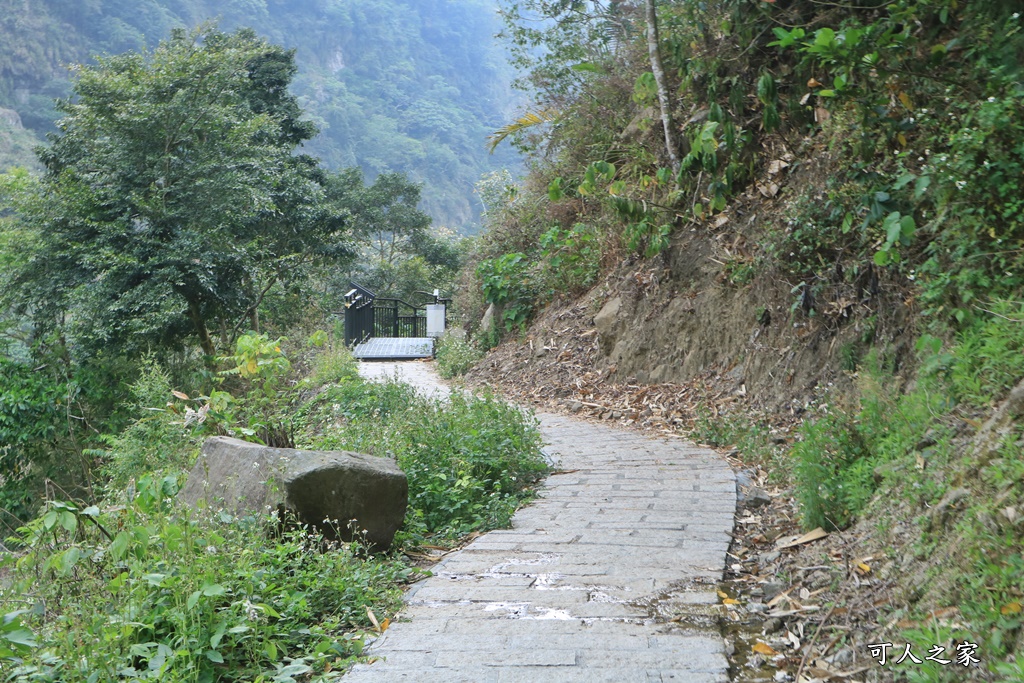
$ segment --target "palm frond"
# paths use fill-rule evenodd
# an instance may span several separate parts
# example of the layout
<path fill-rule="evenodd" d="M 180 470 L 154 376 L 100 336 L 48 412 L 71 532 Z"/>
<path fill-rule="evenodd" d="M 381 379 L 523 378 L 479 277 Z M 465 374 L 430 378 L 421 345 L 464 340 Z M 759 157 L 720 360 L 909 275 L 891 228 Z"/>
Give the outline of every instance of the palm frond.
<path fill-rule="evenodd" d="M 487 137 L 489 153 L 493 153 L 496 147 L 509 136 L 534 126 L 555 121 L 561 113 L 551 107 L 534 112 L 529 112 L 518 118 L 513 122 L 499 129 Z"/>

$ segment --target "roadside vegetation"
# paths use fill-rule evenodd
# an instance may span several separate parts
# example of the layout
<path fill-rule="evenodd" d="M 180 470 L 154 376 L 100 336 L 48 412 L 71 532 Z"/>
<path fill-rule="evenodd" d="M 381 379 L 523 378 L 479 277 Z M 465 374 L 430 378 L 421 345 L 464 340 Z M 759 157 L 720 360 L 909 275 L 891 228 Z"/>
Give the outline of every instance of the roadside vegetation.
<path fill-rule="evenodd" d="M 358 170 L 331 173 L 297 148 L 317 133 L 287 89 L 295 73 L 294 54 L 243 30 L 227 34 L 207 25 L 193 32 L 178 31 L 151 52 L 108 56 L 75 71 L 74 99 L 58 103 L 63 117 L 42 156 L 43 176 L 19 169 L 0 176 L 0 524 L 5 539 L 0 557 L 0 677 L 5 681 L 95 682 L 133 679 L 178 682 L 249 681 L 287 683 L 337 679 L 361 652 L 367 633 L 384 631 L 399 604 L 402 586 L 422 576 L 406 554 L 423 545 L 451 547 L 467 535 L 505 525 L 547 470 L 532 417 L 492 396 L 454 396 L 445 404 L 418 396 L 406 385 L 365 383 L 339 338 L 340 272 L 358 272 L 383 293 L 401 294 L 443 284 L 462 258 L 456 240 L 430 234 L 428 217 L 417 209 L 420 188 L 397 173 L 380 174 L 368 185 Z M 334 543 L 286 518 L 236 518 L 219 511 L 185 509 L 176 499 L 206 437 L 224 435 L 273 446 L 352 450 L 396 459 L 409 478 L 408 516 L 391 551 L 375 555 L 359 543 Z"/>
<path fill-rule="evenodd" d="M 797 389 L 781 376 L 769 390 L 795 394 L 785 423 L 800 422 L 793 444 L 781 443 L 770 416 L 720 412 L 714 405 L 697 406 L 690 425 L 701 442 L 734 447 L 769 471 L 769 481 L 796 496 L 804 527 L 861 531 L 887 515 L 906 514 L 915 531 L 915 547 L 897 550 L 915 562 L 893 584 L 905 594 L 892 622 L 926 624 L 932 610 L 956 605 L 962 618 L 949 625 L 905 627 L 906 642 L 981 640 L 991 680 L 1021 679 L 1024 621 L 1021 610 L 1022 417 L 1012 415 L 998 442 L 980 446 L 974 436 L 1024 377 L 1024 225 L 1021 221 L 1024 120 L 1024 25 L 1018 2 L 955 0 L 835 3 L 718 1 L 657 3 L 658 40 L 652 48 L 650 3 L 551 3 L 526 1 L 506 4 L 506 32 L 533 103 L 521 117 L 494 133 L 493 144 L 516 144 L 530 159 L 530 174 L 519 184 L 492 177 L 484 196 L 486 228 L 462 270 L 459 307 L 479 349 L 559 336 L 558 317 L 578 298 L 599 306 L 612 297 L 668 301 L 725 289 L 750 306 L 755 334 L 772 332 L 775 349 L 829 348 L 817 355 L 837 385 Z M 582 354 L 589 384 L 616 371 L 608 349 Z M 905 675 L 908 680 L 954 680 L 955 672 L 936 664 Z M 753 341 L 739 355 L 719 358 L 715 371 L 746 367 Z M 656 303 L 634 317 L 618 315 L 630 325 L 655 325 Z M 574 396 L 566 384 L 544 397 Z M 565 349 L 580 347 L 577 339 L 560 339 Z M 661 92 L 667 77 L 669 107 Z"/>
<path fill-rule="evenodd" d="M 492 397 L 455 395 L 447 402 L 424 398 L 402 383 L 369 383 L 358 377 L 355 362 L 345 348 L 305 352 L 311 367 L 305 378 L 295 373 L 284 354 L 285 341 L 247 334 L 222 378 L 242 377 L 228 392 L 223 384 L 207 396 L 193 398 L 172 388 L 166 374 L 151 362 L 133 387 L 135 420 L 92 455 L 104 463 L 95 497 L 70 499 L 55 488 L 44 502 L 42 512 L 12 533 L 2 563 L 0 661 L 11 681 L 99 681 L 124 677 L 165 681 L 299 681 L 336 679 L 360 653 L 366 633 L 383 630 L 400 603 L 400 586 L 421 576 L 401 552 L 422 545 L 452 545 L 468 534 L 505 526 L 547 470 L 535 423 L 518 409 Z M 301 448 L 350 450 L 395 459 L 410 479 L 407 518 L 389 555 L 371 555 L 357 543 L 330 543 L 315 531 L 267 518 L 240 519 L 210 510 L 186 511 L 175 500 L 205 436 L 219 434 L 260 441 L 286 439 Z"/>

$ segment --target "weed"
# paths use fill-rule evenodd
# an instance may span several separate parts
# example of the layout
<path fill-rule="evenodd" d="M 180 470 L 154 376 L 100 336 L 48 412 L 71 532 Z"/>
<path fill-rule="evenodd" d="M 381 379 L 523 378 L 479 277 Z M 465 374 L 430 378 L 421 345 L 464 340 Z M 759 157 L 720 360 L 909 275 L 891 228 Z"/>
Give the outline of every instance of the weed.
<path fill-rule="evenodd" d="M 273 538 L 262 525 L 240 521 L 222 513 L 209 520 L 185 517 L 175 508 L 176 478 L 142 478 L 130 503 L 107 510 L 51 501 L 42 515 L 18 531 L 18 540 L 25 552 L 3 558 L 11 574 L 11 585 L 0 593 L 6 624 L 16 619 L 21 627 L 17 657 L 4 654 L 0 638 L 0 656 L 7 660 L 10 681 L 56 681 L 81 683 L 128 678 L 177 682 L 264 680 L 293 681 L 302 674 L 319 674 L 322 680 L 335 679 L 362 647 L 362 638 L 352 629 L 369 629 L 368 608 L 383 616 L 396 608 L 400 599 L 395 584 L 410 576 L 410 570 L 393 561 L 359 558 L 353 545 L 332 545 L 302 529 Z"/>
<path fill-rule="evenodd" d="M 395 459 L 409 478 L 409 506 L 402 538 L 414 543 L 429 537 L 452 539 L 475 530 L 484 530 L 507 525 L 516 508 L 530 496 L 531 488 L 547 470 L 540 452 L 540 437 L 534 423 L 515 407 L 489 396 L 466 396 L 457 392 L 444 402 L 415 395 L 407 385 L 395 383 L 367 383 L 357 379 L 327 388 L 298 411 L 302 425 L 323 425 L 319 430 L 299 430 L 302 447 L 351 450 Z"/>
<path fill-rule="evenodd" d="M 483 357 L 483 353 L 476 348 L 470 341 L 447 333 L 438 341 L 436 351 L 436 360 L 438 372 L 445 379 L 463 375 Z"/>

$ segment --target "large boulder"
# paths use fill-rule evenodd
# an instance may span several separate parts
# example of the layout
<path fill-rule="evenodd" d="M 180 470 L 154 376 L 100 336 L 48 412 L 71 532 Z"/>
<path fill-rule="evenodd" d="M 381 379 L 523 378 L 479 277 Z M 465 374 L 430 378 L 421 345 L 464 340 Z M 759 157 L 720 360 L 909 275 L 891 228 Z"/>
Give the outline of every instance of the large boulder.
<path fill-rule="evenodd" d="M 223 509 L 240 516 L 259 514 L 281 509 L 293 512 L 300 521 L 317 527 L 328 537 L 352 540 L 354 530 L 377 550 L 387 549 L 404 518 L 408 499 L 408 484 L 406 476 L 393 460 L 342 451 L 311 451 L 268 447 L 227 437 L 212 437 L 205 442 L 198 460 L 179 496 L 187 505 L 195 507 L 203 500 L 210 507 Z"/>

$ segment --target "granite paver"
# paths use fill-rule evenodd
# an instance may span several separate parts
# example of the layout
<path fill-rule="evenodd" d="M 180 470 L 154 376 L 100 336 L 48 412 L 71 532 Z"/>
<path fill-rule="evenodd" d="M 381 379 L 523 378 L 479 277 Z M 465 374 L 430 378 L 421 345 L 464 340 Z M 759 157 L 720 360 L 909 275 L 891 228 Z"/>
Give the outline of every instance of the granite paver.
<path fill-rule="evenodd" d="M 406 595 L 407 607 L 367 652 L 378 660 L 354 667 L 343 679 L 347 683 L 414 681 L 418 683 L 544 683 L 657 682 L 714 683 L 728 680 L 724 643 L 712 618 L 671 620 L 676 616 L 713 612 L 733 524 L 736 491 L 734 473 L 716 453 L 678 439 L 657 439 L 603 425 L 551 414 L 538 414 L 541 430 L 556 469 L 541 488 L 537 501 L 516 513 L 511 529 L 486 533 L 434 566 L 433 576 L 416 584 Z M 426 363 L 371 368 L 378 375 L 397 371 L 401 378 L 436 395 L 445 394 Z"/>

